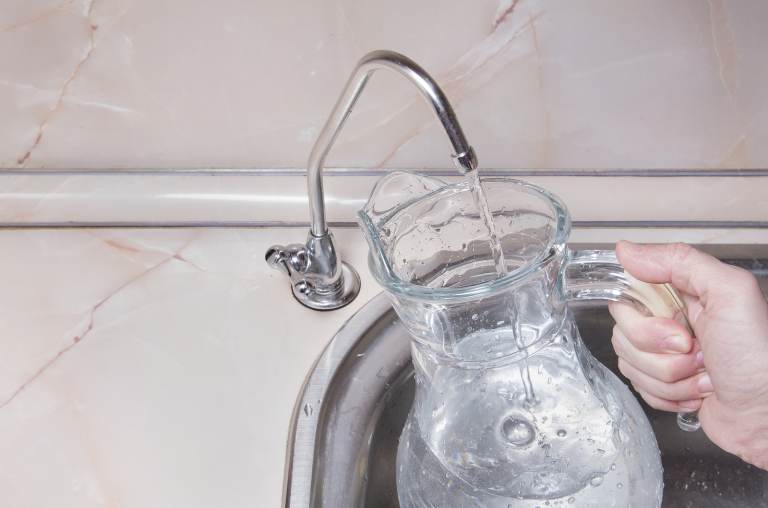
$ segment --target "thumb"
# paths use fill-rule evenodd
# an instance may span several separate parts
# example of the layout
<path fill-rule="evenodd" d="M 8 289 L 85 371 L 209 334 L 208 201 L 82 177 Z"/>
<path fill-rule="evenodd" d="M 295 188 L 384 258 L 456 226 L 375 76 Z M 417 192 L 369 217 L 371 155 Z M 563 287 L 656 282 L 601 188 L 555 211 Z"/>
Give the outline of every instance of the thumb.
<path fill-rule="evenodd" d="M 633 276 L 642 281 L 652 283 L 670 283 L 676 288 L 694 296 L 703 297 L 714 285 L 721 286 L 732 268 L 722 263 L 715 258 L 683 243 L 665 244 L 638 244 L 626 241 L 620 241 L 616 247 L 617 257 L 626 270 Z"/>

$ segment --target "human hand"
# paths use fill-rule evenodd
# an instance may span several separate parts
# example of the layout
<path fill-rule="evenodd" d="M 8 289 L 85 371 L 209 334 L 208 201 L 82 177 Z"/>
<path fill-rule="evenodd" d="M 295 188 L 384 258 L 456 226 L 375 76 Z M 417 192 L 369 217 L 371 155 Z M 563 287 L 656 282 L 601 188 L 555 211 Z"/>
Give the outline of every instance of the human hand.
<path fill-rule="evenodd" d="M 669 283 L 677 289 L 686 304 L 688 319 L 694 331 L 694 338 L 677 320 L 644 316 L 626 304 L 611 303 L 610 310 L 617 323 L 613 331 L 612 343 L 619 358 L 619 369 L 648 404 L 656 409 L 676 412 L 697 410 L 702 429 L 713 442 L 725 450 L 760 468 L 768 469 L 768 306 L 754 276 L 745 270 L 728 265 L 685 244 L 647 245 L 619 242 L 616 249 L 618 258 L 626 270 L 636 278 L 649 283 Z"/>

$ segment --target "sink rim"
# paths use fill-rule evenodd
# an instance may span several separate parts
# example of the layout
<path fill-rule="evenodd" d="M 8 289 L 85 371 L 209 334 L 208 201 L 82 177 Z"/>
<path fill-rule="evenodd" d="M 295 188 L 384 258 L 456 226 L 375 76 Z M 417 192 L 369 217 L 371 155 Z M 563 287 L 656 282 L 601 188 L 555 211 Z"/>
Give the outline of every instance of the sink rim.
<path fill-rule="evenodd" d="M 353 348 L 364 336 L 363 332 L 369 329 L 392 308 L 390 301 L 385 292 L 381 292 L 368 301 L 347 320 L 330 340 L 310 369 L 302 385 L 292 413 L 286 451 L 286 461 L 284 467 L 284 477 L 282 507 L 308 507 L 312 498 L 312 483 L 315 463 L 316 439 L 322 407 L 328 389 L 340 366 Z M 306 418 L 299 418 L 303 411 Z"/>

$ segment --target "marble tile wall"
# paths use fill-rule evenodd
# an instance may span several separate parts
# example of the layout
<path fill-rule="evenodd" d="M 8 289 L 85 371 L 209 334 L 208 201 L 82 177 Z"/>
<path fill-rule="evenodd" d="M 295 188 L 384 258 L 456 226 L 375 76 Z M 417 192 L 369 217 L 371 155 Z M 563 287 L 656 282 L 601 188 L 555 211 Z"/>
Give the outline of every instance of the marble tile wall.
<path fill-rule="evenodd" d="M 485 168 L 768 168 L 768 66 L 765 56 L 768 3 L 756 0 L 583 0 L 578 2 L 529 0 L 408 1 L 332 0 L 277 2 L 234 0 L 191 2 L 180 0 L 4 0 L 0 5 L 0 168 L 129 168 L 156 167 L 303 168 L 310 146 L 356 60 L 368 50 L 386 48 L 402 51 L 426 67 L 445 88 Z M 429 112 L 410 88 L 396 76 L 382 74 L 373 81 L 328 162 L 336 167 L 450 167 L 447 145 Z"/>

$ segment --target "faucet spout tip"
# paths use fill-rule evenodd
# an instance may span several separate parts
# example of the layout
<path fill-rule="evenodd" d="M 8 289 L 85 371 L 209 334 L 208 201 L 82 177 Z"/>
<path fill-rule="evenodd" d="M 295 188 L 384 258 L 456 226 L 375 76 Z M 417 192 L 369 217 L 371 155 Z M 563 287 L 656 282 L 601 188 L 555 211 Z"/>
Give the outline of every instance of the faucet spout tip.
<path fill-rule="evenodd" d="M 466 174 L 477 169 L 478 165 L 477 158 L 474 150 L 470 145 L 467 150 L 453 156 L 454 163 L 461 174 Z"/>

